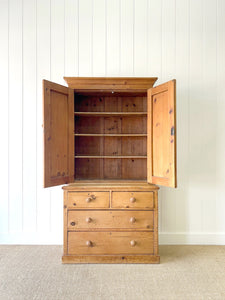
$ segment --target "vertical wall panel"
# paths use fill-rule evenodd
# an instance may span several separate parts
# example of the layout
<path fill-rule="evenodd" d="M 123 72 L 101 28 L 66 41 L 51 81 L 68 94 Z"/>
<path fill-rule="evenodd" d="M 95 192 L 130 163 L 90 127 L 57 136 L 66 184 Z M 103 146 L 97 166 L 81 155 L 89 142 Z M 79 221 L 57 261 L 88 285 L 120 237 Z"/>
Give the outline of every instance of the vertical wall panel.
<path fill-rule="evenodd" d="M 63 76 L 61 74 L 65 74 L 65 49 L 64 45 L 65 41 L 65 22 L 64 18 L 65 12 L 64 2 L 60 0 L 52 0 L 50 1 L 51 7 L 51 80 L 59 83 L 64 84 Z"/>
<path fill-rule="evenodd" d="M 203 9 L 203 87 L 203 95 L 204 99 L 202 103 L 202 121 L 201 144 L 202 152 L 200 160 L 201 160 L 201 180 L 204 185 L 204 191 L 201 193 L 203 197 L 203 210 L 202 231 L 207 232 L 214 231 L 216 227 L 216 201 L 215 197 L 216 179 L 216 135 L 215 133 L 217 128 L 216 123 L 216 111 L 217 107 L 216 86 L 216 65 L 217 61 L 216 54 L 216 41 L 217 43 L 216 28 L 217 24 L 216 20 L 217 8 L 214 0 L 209 0 L 204 2 Z"/>
<path fill-rule="evenodd" d="M 175 50 L 176 50 L 175 44 L 176 38 L 175 32 L 176 24 L 176 16 L 175 12 L 176 12 L 175 0 L 162 0 L 162 69 L 163 67 L 162 74 L 162 80 L 164 81 L 169 79 L 173 79 L 176 68 L 176 54 Z"/>
<path fill-rule="evenodd" d="M 83 1 L 79 1 L 79 76 L 91 76 L 92 74 L 93 67 L 92 63 L 92 48 L 93 50 L 92 44 L 93 40 L 92 31 L 92 21 L 93 1 L 91 0 L 81 0 Z"/>
<path fill-rule="evenodd" d="M 37 70 L 37 135 L 37 231 L 43 234 L 49 232 L 50 228 L 50 189 L 43 189 L 43 130 L 42 126 L 43 122 L 42 89 L 42 79 L 50 79 L 50 41 L 51 37 L 50 28 L 51 15 L 50 6 L 50 0 L 38 0 L 37 3 Z"/>
<path fill-rule="evenodd" d="M 203 10 L 202 1 L 190 0 L 190 66 L 189 64 L 190 72 L 190 90 L 189 94 L 190 98 L 189 107 L 189 152 L 189 190 L 188 213 L 189 216 L 188 221 L 188 230 L 191 232 L 202 232 L 202 220 L 203 202 L 205 194 L 205 189 L 206 187 L 203 182 L 204 174 L 203 170 L 207 167 L 207 162 L 203 159 L 204 153 L 203 133 L 205 133 L 203 126 L 204 126 L 203 119 L 204 104 L 203 87 Z"/>
<path fill-rule="evenodd" d="M 162 52 L 161 54 L 162 46 L 162 15 L 161 17 L 162 11 L 162 0 L 148 0 L 148 48 L 148 76 L 157 77 L 158 77 L 158 82 L 157 80 L 156 84 L 159 84 L 161 79 L 162 63 L 161 59 L 162 57 Z"/>
<path fill-rule="evenodd" d="M 23 3 L 23 231 L 36 231 L 36 158 L 36 143 L 37 139 L 36 132 L 36 69 L 36 0 L 24 0 Z"/>
<path fill-rule="evenodd" d="M 0 67 L 1 97 L 1 110 L 2 112 L 0 120 L 1 136 L 2 143 L 0 159 L 1 172 L 0 173 L 0 182 L 2 187 L 1 191 L 0 204 L 0 232 L 7 234 L 8 232 L 8 176 L 9 176 L 8 169 L 8 162 L 9 158 L 8 151 L 9 150 L 8 145 L 9 142 L 8 137 L 9 130 L 8 125 L 9 120 L 8 119 L 9 110 L 8 109 L 8 90 L 9 84 L 8 80 L 9 76 L 9 71 L 8 67 L 9 59 L 9 50 L 8 46 L 9 42 L 8 38 L 9 10 L 9 4 L 7 0 L 0 2 L 0 36 L 1 44 Z"/>
<path fill-rule="evenodd" d="M 176 13 L 175 0 L 163 0 L 162 3 L 162 68 L 161 81 L 165 82 L 174 78 L 176 67 L 176 37 L 175 33 L 176 25 Z M 160 196 L 161 196 L 161 230 L 167 232 L 176 231 L 176 211 L 175 207 L 176 199 L 176 190 L 172 189 L 162 188 Z"/>
<path fill-rule="evenodd" d="M 224 85 L 225 81 L 225 15 L 225 0 L 217 0 L 217 11 L 217 86 L 216 90 L 217 98 L 217 110 L 216 117 L 217 121 L 216 136 L 216 172 L 217 170 L 216 179 L 217 196 L 216 207 L 216 228 L 215 232 L 225 232 L 225 200 L 224 202 L 225 194 L 225 161 L 224 157 L 225 149 L 225 93 Z M 215 200 L 215 194 L 213 198 Z"/>
<path fill-rule="evenodd" d="M 147 18 L 148 6 L 148 1 L 146 0 L 135 0 L 134 3 L 134 57 L 134 76 L 147 76 L 148 56 L 148 50 L 147 45 L 148 47 L 147 38 L 147 31 L 148 25 L 147 27 L 148 22 Z"/>
<path fill-rule="evenodd" d="M 121 25 L 120 29 L 121 33 L 120 39 L 120 72 L 121 76 L 131 76 L 133 75 L 134 65 L 133 66 L 134 60 L 133 61 L 134 52 L 133 54 L 134 46 L 134 30 L 133 26 L 134 6 L 134 2 L 129 0 L 122 0 L 121 2 L 121 6 L 120 25 Z"/>
<path fill-rule="evenodd" d="M 120 76 L 120 12 L 120 0 L 116 0 L 112 1 L 106 0 L 106 16 L 107 20 L 106 21 L 107 25 L 106 40 L 106 76 Z"/>
<path fill-rule="evenodd" d="M 51 0 L 51 77 L 51 81 L 60 83 L 61 84 L 65 84 L 63 78 L 63 74 L 65 74 L 65 10 L 64 1 L 58 0 Z M 50 216 L 50 231 L 54 234 L 58 234 L 59 239 L 62 241 L 62 233 L 63 229 L 62 225 L 63 221 L 63 216 L 62 212 L 63 204 L 63 194 L 62 190 L 60 186 L 51 189 Z M 61 214 L 59 213 L 61 210 Z"/>
<path fill-rule="evenodd" d="M 190 14 L 189 7 L 189 1 L 184 0 L 176 1 L 176 47 L 175 51 L 176 55 L 176 69 L 174 75 L 177 80 L 177 146 L 177 161 L 178 187 L 175 192 L 176 198 L 176 202 L 175 206 L 176 212 L 176 231 L 180 232 L 184 232 L 188 229 L 187 223 L 187 219 L 191 217 L 188 213 L 187 209 L 188 197 L 188 182 L 189 178 L 187 170 L 188 170 L 189 146 L 189 78 L 189 61 L 190 57 L 189 40 L 189 26 L 190 28 L 189 19 Z"/>
<path fill-rule="evenodd" d="M 22 160 L 23 156 L 23 114 L 23 86 L 22 79 L 23 73 L 22 69 L 23 63 L 22 59 L 23 57 L 23 48 L 22 41 L 23 37 L 22 26 L 22 1 L 16 0 L 9 1 L 9 101 L 9 174 L 9 228 L 11 232 L 17 232 L 22 231 L 23 217 L 23 173 L 22 168 L 23 164 Z"/>
<path fill-rule="evenodd" d="M 78 72 L 79 61 L 78 58 L 78 44 L 79 46 L 78 39 L 78 0 L 65 0 L 65 72 L 64 76 L 77 76 Z"/>
<path fill-rule="evenodd" d="M 93 53 L 92 57 L 93 69 L 93 76 L 105 76 L 105 68 L 106 46 L 106 17 L 105 0 L 97 0 L 93 1 L 93 15 L 92 19 L 93 23 L 92 25 L 93 41 Z"/>

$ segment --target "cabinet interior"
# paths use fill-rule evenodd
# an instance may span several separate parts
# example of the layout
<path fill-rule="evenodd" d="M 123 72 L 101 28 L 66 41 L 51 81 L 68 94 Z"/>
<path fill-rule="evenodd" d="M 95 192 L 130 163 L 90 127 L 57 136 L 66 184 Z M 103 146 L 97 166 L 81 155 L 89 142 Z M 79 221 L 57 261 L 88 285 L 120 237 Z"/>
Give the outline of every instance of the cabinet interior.
<path fill-rule="evenodd" d="M 147 93 L 126 93 L 122 92 L 118 93 L 106 92 L 80 92 L 74 91 L 74 145 L 75 153 L 74 157 L 75 167 L 75 180 L 87 180 L 91 179 L 108 180 L 147 180 Z"/>

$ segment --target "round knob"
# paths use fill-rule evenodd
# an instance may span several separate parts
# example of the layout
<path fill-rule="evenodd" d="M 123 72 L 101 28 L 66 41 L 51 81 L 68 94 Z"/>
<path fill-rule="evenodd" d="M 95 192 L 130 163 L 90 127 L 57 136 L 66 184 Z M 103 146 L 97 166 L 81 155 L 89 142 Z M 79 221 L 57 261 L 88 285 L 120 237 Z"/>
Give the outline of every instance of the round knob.
<path fill-rule="evenodd" d="M 93 246 L 92 245 L 92 242 L 90 241 L 86 241 L 86 245 L 89 247 Z"/>
<path fill-rule="evenodd" d="M 135 217 L 131 217 L 130 219 L 130 223 L 135 223 L 136 220 Z"/>
<path fill-rule="evenodd" d="M 135 197 L 131 197 L 130 200 L 131 203 L 134 203 L 136 201 Z"/>
<path fill-rule="evenodd" d="M 132 247 L 136 245 L 136 243 L 133 239 L 132 241 L 131 239 L 130 244 Z"/>
<path fill-rule="evenodd" d="M 86 220 L 87 223 L 89 223 L 93 220 L 89 217 L 87 217 Z"/>
<path fill-rule="evenodd" d="M 90 197 L 89 196 L 86 200 L 87 203 L 91 202 L 92 198 Z"/>
<path fill-rule="evenodd" d="M 75 226 L 75 222 L 71 222 L 71 224 L 70 222 L 71 226 Z"/>

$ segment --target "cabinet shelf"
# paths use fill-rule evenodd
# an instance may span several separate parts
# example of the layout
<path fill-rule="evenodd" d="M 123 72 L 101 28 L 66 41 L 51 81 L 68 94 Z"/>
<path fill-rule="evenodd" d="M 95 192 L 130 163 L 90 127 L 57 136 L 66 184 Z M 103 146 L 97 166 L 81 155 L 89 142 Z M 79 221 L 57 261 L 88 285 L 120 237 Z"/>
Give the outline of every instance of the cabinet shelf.
<path fill-rule="evenodd" d="M 147 112 L 74 112 L 74 115 L 77 116 L 89 116 L 94 117 L 109 116 L 147 116 Z"/>
<path fill-rule="evenodd" d="M 77 133 L 73 135 L 76 136 L 91 136 L 96 137 L 94 136 L 99 136 L 106 137 L 104 136 L 113 137 L 147 137 L 147 134 L 94 134 L 90 133 L 86 134 L 87 133 L 83 134 Z"/>
<path fill-rule="evenodd" d="M 76 155 L 73 157 L 78 158 L 102 158 L 117 159 L 145 159 L 148 157 L 146 156 L 111 156 L 105 155 L 101 156 L 93 155 Z"/>

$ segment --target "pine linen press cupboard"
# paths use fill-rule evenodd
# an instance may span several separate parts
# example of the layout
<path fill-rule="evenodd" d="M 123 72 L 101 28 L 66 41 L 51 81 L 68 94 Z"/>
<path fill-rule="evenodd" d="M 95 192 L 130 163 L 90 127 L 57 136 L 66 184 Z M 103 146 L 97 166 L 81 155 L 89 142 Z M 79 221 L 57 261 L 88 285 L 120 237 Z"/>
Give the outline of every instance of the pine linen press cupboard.
<path fill-rule="evenodd" d="M 70 184 L 63 187 L 64 193 L 64 240 L 62 262 L 67 263 L 159 263 L 158 242 L 158 188 L 156 184 L 172 187 L 176 187 L 176 108 L 175 104 L 176 84 L 175 80 L 153 87 L 157 78 L 102 78 L 64 77 L 69 87 L 43 80 L 44 118 L 44 186 L 48 187 L 65 184 Z"/>

